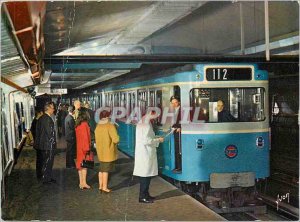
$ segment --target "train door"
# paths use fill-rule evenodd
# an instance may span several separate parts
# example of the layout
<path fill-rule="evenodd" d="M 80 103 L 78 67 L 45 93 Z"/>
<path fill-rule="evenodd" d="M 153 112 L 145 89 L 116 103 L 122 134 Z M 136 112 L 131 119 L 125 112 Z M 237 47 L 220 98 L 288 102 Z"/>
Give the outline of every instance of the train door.
<path fill-rule="evenodd" d="M 170 100 L 173 111 L 175 116 L 174 123 L 176 124 L 172 125 L 172 128 L 176 128 L 172 135 L 171 142 L 171 150 L 173 153 L 171 151 L 171 159 L 173 158 L 174 159 L 172 166 L 174 174 L 175 173 L 181 173 L 182 165 L 182 161 L 181 132 L 181 116 L 183 111 L 181 108 L 180 101 L 181 103 L 181 97 L 180 88 L 178 85 L 174 85 L 176 86 L 173 86 L 173 95 Z M 174 97 L 177 101 L 177 103 L 175 102 L 174 104 Z"/>

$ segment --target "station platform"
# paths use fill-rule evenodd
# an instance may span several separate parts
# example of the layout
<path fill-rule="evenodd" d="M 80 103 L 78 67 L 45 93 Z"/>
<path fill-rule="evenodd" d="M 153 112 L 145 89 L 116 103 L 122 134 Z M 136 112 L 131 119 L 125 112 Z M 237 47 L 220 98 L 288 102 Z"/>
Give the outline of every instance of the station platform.
<path fill-rule="evenodd" d="M 35 175 L 35 150 L 31 147 L 24 147 L 18 160 L 11 174 L 7 179 L 7 194 L 5 200 L 2 204 L 2 211 L 1 215 L 3 220 L 20 220 L 25 221 L 29 220 L 76 221 L 102 221 L 106 220 L 115 221 L 209 221 L 223 221 L 225 219 L 194 199 L 159 177 L 152 178 L 150 186 L 150 194 L 156 197 L 155 203 L 150 204 L 138 203 L 139 185 L 138 178 L 132 176 L 134 161 L 120 152 L 116 165 L 116 171 L 110 174 L 109 183 L 109 187 L 113 191 L 108 194 L 100 193 L 98 189 L 98 178 L 97 165 L 95 170 L 88 170 L 88 184 L 92 186 L 92 189 L 86 190 L 79 190 L 78 174 L 76 169 L 65 169 L 65 162 L 64 141 L 60 140 L 58 144 L 58 148 L 53 168 L 54 178 L 58 181 L 53 184 L 42 184 L 37 181 Z"/>

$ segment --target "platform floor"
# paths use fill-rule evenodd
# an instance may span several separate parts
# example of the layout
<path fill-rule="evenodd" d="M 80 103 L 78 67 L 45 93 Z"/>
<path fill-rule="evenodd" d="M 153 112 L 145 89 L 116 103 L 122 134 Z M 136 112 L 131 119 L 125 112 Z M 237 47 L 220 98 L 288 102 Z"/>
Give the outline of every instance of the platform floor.
<path fill-rule="evenodd" d="M 167 182 L 160 177 L 156 177 L 151 181 L 150 190 L 151 195 L 156 197 L 155 203 L 151 204 L 138 203 L 138 197 L 139 187 L 138 178 L 132 176 L 133 166 L 133 160 L 121 153 L 117 162 L 116 172 L 111 174 L 109 182 L 109 187 L 114 191 L 109 194 L 101 194 L 98 190 L 98 179 L 96 170 L 88 170 L 88 183 L 93 188 L 89 190 L 80 190 L 78 186 L 78 174 L 76 169 L 65 169 L 65 161 L 64 142 L 62 139 L 58 145 L 58 151 L 55 157 L 54 168 L 54 178 L 58 180 L 56 184 L 46 185 L 37 182 L 35 175 L 35 151 L 30 147 L 25 147 L 22 152 L 11 174 L 7 179 L 7 194 L 5 202 L 2 205 L 2 219 L 7 220 L 44 220 L 85 221 L 105 220 L 118 221 L 159 221 L 163 220 L 168 221 L 219 221 L 226 220 Z"/>

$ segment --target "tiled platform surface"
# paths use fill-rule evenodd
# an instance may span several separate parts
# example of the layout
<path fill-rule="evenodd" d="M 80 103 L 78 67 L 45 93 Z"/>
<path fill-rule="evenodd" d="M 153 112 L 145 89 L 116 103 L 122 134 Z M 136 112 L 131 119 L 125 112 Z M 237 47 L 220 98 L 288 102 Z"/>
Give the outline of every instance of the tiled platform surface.
<path fill-rule="evenodd" d="M 132 176 L 133 166 L 133 160 L 120 153 L 117 163 L 116 171 L 110 175 L 109 187 L 114 191 L 109 194 L 101 194 L 98 190 L 98 178 L 96 169 L 88 171 L 88 182 L 93 188 L 89 190 L 80 190 L 78 186 L 78 172 L 74 169 L 65 169 L 65 161 L 64 142 L 60 141 L 57 155 L 55 156 L 54 171 L 54 176 L 57 180 L 57 184 L 44 185 L 37 182 L 35 176 L 35 151 L 30 147 L 25 147 L 22 152 L 17 164 L 11 174 L 7 179 L 8 188 L 6 200 L 2 205 L 2 219 L 7 220 L 25 220 L 84 221 L 101 221 L 105 220 L 118 221 L 187 221 L 220 221 L 224 219 L 189 196 L 182 192 L 159 177 L 156 177 L 151 181 L 150 190 L 151 195 L 156 197 L 156 201 L 152 204 L 144 204 L 138 202 L 139 183 L 137 178 Z"/>

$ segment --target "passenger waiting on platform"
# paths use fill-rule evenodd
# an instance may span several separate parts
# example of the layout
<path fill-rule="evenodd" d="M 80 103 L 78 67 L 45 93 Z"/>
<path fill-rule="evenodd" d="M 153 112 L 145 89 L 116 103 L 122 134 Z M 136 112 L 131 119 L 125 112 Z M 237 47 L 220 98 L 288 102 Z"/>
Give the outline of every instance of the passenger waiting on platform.
<path fill-rule="evenodd" d="M 74 103 L 75 110 L 74 112 L 74 116 L 75 122 L 77 120 L 80 108 L 81 108 L 81 102 L 79 100 L 75 100 Z"/>
<path fill-rule="evenodd" d="M 54 183 L 57 181 L 52 178 L 52 171 L 54 159 L 54 156 L 56 148 L 56 135 L 54 123 L 51 117 L 55 110 L 55 106 L 53 102 L 49 102 L 45 104 L 44 109 L 45 113 L 38 119 L 36 129 L 35 147 L 37 150 L 37 165 L 36 170 L 38 179 L 41 179 L 44 184 Z"/>
<path fill-rule="evenodd" d="M 59 103 L 57 114 L 57 120 L 58 132 L 58 136 L 59 138 L 65 135 L 65 133 L 64 126 L 65 118 L 67 115 L 68 114 L 64 105 L 60 104 Z"/>
<path fill-rule="evenodd" d="M 140 185 L 139 200 L 140 203 L 153 203 L 154 198 L 149 193 L 149 189 L 151 178 L 158 175 L 158 168 L 156 148 L 160 145 L 158 144 L 164 141 L 163 137 L 156 138 L 151 124 L 150 119 L 154 119 L 153 113 L 148 113 L 142 117 L 142 118 L 138 123 L 136 127 L 136 135 L 135 154 L 135 158 L 133 175 L 138 176 L 140 181 Z"/>
<path fill-rule="evenodd" d="M 108 176 L 109 172 L 112 172 L 115 168 L 115 162 L 117 159 L 118 152 L 117 148 L 117 144 L 119 141 L 119 136 L 117 132 L 116 128 L 114 124 L 110 122 L 110 112 L 105 110 L 100 113 L 100 119 L 95 130 L 95 137 L 97 153 L 98 158 L 100 162 L 99 173 L 98 172 L 99 182 L 99 190 L 102 192 L 108 193 L 112 191 L 108 187 Z"/>
<path fill-rule="evenodd" d="M 76 139 L 77 154 L 76 167 L 78 171 L 79 177 L 79 188 L 82 189 L 90 189 L 91 187 L 87 184 L 86 180 L 87 174 L 87 169 L 81 167 L 81 163 L 85 157 L 86 153 L 90 150 L 91 139 L 90 134 L 90 129 L 88 124 L 89 116 L 88 112 L 82 110 L 78 112 L 78 117 L 75 123 Z"/>
<path fill-rule="evenodd" d="M 92 144 L 94 143 L 95 139 L 94 130 L 95 132 L 96 124 L 94 116 L 94 112 L 90 109 L 90 106 L 88 102 L 87 101 L 84 105 L 84 109 L 85 107 L 88 112 L 90 116 L 89 122 L 88 122 L 90 127 L 91 133 L 91 138 Z"/>
<path fill-rule="evenodd" d="M 76 152 L 76 140 L 75 125 L 75 121 L 73 117 L 74 112 L 75 108 L 74 106 L 69 106 L 68 111 L 69 112 L 65 119 L 64 125 L 65 129 L 65 138 L 67 143 L 66 156 L 66 168 L 75 168 L 75 166 L 76 166 L 74 161 Z"/>
<path fill-rule="evenodd" d="M 34 140 L 35 140 L 36 130 L 37 120 L 44 114 L 43 112 L 43 108 L 37 107 L 35 109 L 35 116 L 31 124 L 31 128 L 30 129 L 33 139 Z"/>
<path fill-rule="evenodd" d="M 38 179 L 41 179 L 42 177 L 42 156 L 41 150 L 36 146 L 38 146 L 36 138 L 36 128 L 38 120 L 44 113 L 43 110 L 43 108 L 36 107 L 35 112 L 35 116 L 32 122 L 30 130 L 33 138 L 33 147 L 36 151 L 36 175 Z"/>
<path fill-rule="evenodd" d="M 182 161 L 181 142 L 181 125 L 180 123 L 181 117 L 180 98 L 176 96 L 172 96 L 170 99 L 170 102 L 173 109 L 174 115 L 174 123 L 171 127 L 175 129 L 174 133 L 175 155 L 175 169 L 173 169 L 173 173 L 181 173 L 182 167 Z"/>
<path fill-rule="evenodd" d="M 230 112 L 224 109 L 224 101 L 220 100 L 218 100 L 217 103 L 218 118 L 218 122 L 233 122 L 237 120 L 230 114 Z"/>

